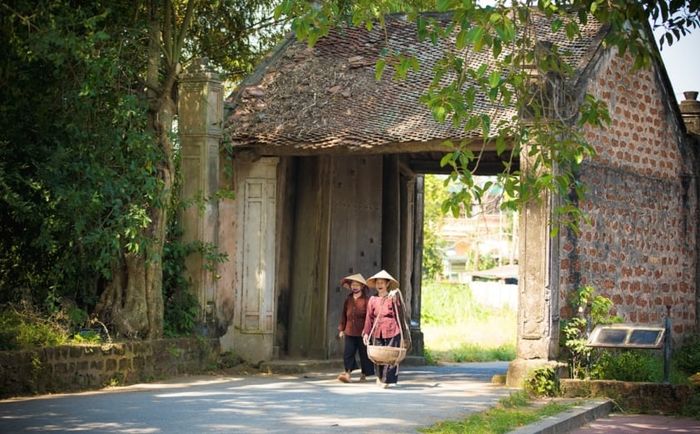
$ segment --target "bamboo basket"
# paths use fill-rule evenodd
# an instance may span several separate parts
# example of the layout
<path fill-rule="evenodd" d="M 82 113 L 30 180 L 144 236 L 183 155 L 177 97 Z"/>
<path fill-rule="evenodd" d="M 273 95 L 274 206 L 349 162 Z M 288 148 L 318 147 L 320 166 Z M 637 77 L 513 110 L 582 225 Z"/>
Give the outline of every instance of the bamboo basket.
<path fill-rule="evenodd" d="M 378 345 L 367 345 L 367 352 L 368 358 L 376 364 L 391 365 L 396 365 L 402 362 L 405 358 L 407 353 L 406 348 L 382 346 Z"/>
<path fill-rule="evenodd" d="M 399 322 L 399 328 L 401 336 L 400 346 L 398 347 L 384 346 L 371 344 L 367 345 L 367 354 L 369 359 L 376 364 L 387 365 L 397 365 L 403 361 L 406 358 L 408 347 L 404 338 L 403 327 Z M 378 321 L 375 318 L 375 321 L 370 332 L 370 336 L 373 336 Z M 397 289 L 403 307 L 403 298 L 401 292 Z M 394 313 L 398 316 L 398 310 L 394 301 Z M 372 343 L 374 340 L 372 337 Z"/>

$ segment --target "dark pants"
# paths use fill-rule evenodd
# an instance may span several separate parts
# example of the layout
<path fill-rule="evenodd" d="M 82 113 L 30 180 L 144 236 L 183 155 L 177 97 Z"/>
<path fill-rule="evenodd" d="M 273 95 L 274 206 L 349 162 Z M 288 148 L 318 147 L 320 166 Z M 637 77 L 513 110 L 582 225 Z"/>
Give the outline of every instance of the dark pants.
<path fill-rule="evenodd" d="M 362 340 L 362 336 L 349 336 L 345 335 L 344 340 L 344 365 L 346 373 L 358 368 L 355 356 L 355 354 L 359 352 L 359 356 L 362 369 L 361 372 L 366 375 L 374 375 L 374 367 L 372 363 L 368 358 L 367 353 L 367 349 Z"/>
<path fill-rule="evenodd" d="M 389 384 L 398 382 L 398 365 L 375 365 L 377 369 L 377 376 L 383 384 L 384 383 Z M 400 335 L 397 335 L 391 338 L 377 338 L 374 340 L 374 344 L 383 346 L 400 347 L 401 341 Z"/>

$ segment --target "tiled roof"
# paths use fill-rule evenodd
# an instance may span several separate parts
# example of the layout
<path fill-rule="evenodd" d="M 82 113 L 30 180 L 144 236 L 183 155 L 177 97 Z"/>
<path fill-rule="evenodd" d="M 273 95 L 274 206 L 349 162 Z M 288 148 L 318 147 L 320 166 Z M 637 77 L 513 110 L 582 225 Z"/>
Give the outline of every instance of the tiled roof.
<path fill-rule="evenodd" d="M 440 124 L 434 120 L 429 110 L 418 100 L 433 79 L 432 66 L 449 50 L 454 50 L 454 41 L 439 40 L 437 45 L 416 39 L 415 23 L 407 21 L 400 15 L 387 17 L 385 29 L 376 27 L 371 31 L 361 28 L 337 28 L 310 49 L 304 42 L 288 41 L 263 65 L 230 96 L 234 108 L 226 123 L 226 135 L 233 147 L 264 148 L 266 154 L 282 153 L 361 152 L 373 153 L 410 143 L 411 152 L 424 151 L 421 147 L 448 139 L 454 140 L 479 136 L 478 132 L 452 128 L 450 122 Z M 568 50 L 572 56 L 571 63 L 581 71 L 600 42 L 601 25 L 589 22 L 582 30 L 582 37 L 574 41 L 568 41 L 562 31 L 553 35 L 548 21 L 540 16 L 536 21 L 539 39 L 554 41 L 562 50 Z M 375 62 L 385 47 L 392 51 L 412 54 L 419 59 L 421 67 L 418 73 L 410 73 L 405 80 L 391 80 L 392 72 L 388 66 L 381 81 L 375 81 Z M 492 116 L 494 125 L 501 119 L 510 119 L 516 114 L 512 108 L 496 107 L 483 97 L 477 97 L 477 109 Z M 490 60 L 490 52 L 470 53 L 465 58 L 475 67 Z M 442 14 L 433 16 L 447 25 L 450 16 Z"/>

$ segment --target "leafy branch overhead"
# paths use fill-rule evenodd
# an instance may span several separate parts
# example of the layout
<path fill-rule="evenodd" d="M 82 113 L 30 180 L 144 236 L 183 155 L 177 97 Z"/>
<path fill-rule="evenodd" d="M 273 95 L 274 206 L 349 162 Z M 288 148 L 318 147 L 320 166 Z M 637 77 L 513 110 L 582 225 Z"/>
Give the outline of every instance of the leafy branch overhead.
<path fill-rule="evenodd" d="M 495 151 L 504 163 L 495 183 L 504 191 L 503 209 L 519 209 L 529 202 L 549 196 L 557 197 L 552 233 L 556 234 L 561 224 L 576 230 L 585 217 L 577 203 L 584 198 L 585 187 L 577 178 L 578 168 L 595 154 L 595 149 L 587 140 L 586 131 L 603 128 L 611 123 L 606 102 L 577 88 L 577 76 L 586 65 L 577 63 L 572 52 L 584 36 L 600 35 L 603 47 L 615 48 L 620 56 L 631 55 L 635 68 L 648 68 L 657 54 L 648 23 L 663 31 L 660 43 L 670 44 L 700 26 L 700 0 L 630 2 L 626 0 L 514 1 L 486 5 L 470 0 L 407 1 L 379 0 L 323 2 L 284 0 L 276 10 L 277 16 L 296 16 L 291 26 L 298 38 L 313 45 L 335 26 L 363 26 L 368 30 L 385 27 L 386 20 L 398 13 L 414 24 L 419 41 L 447 41 L 450 47 L 432 67 L 433 79 L 421 98 L 437 122 L 449 124 L 480 140 L 463 140 L 450 144 L 453 150 L 440 163 L 453 171 L 445 182 L 459 186 L 443 204 L 443 209 L 456 215 L 462 210 L 468 213 L 473 202 L 479 202 L 488 187 L 474 181 L 483 153 Z M 401 80 L 425 67 L 415 53 L 395 51 L 390 48 L 387 34 L 384 48 L 376 59 L 375 76 L 378 81 L 389 72 L 393 79 Z M 543 26 L 549 29 L 545 36 L 536 30 Z"/>

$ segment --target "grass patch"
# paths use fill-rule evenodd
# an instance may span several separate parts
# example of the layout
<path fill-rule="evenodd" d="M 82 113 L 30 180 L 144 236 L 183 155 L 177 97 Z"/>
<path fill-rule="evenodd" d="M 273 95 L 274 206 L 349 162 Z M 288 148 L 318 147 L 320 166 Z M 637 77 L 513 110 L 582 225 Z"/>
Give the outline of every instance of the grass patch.
<path fill-rule="evenodd" d="M 546 417 L 560 413 L 574 407 L 578 403 L 558 403 L 552 402 L 542 405 L 533 405 L 525 392 L 518 392 L 500 400 L 497 406 L 486 411 L 473 414 L 461 421 L 443 421 L 419 431 L 425 433 L 468 433 L 472 434 L 491 433 L 506 433 L 518 428 L 538 421 Z"/>
<path fill-rule="evenodd" d="M 495 347 L 487 347 L 483 344 L 476 344 L 464 343 L 456 347 L 443 351 L 431 349 L 426 343 L 427 348 L 426 351 L 430 353 L 430 360 L 435 362 L 439 361 L 448 362 L 474 362 L 497 361 L 512 361 L 515 357 L 515 344 L 505 344 Z"/>
<path fill-rule="evenodd" d="M 423 287 L 422 313 L 423 323 L 422 327 L 426 351 L 426 358 L 433 363 L 441 362 L 460 362 L 509 361 L 515 359 L 515 346 L 517 326 L 516 320 L 517 314 L 514 310 L 506 308 L 496 309 L 480 304 L 475 298 L 469 286 L 465 284 L 426 282 Z"/>

